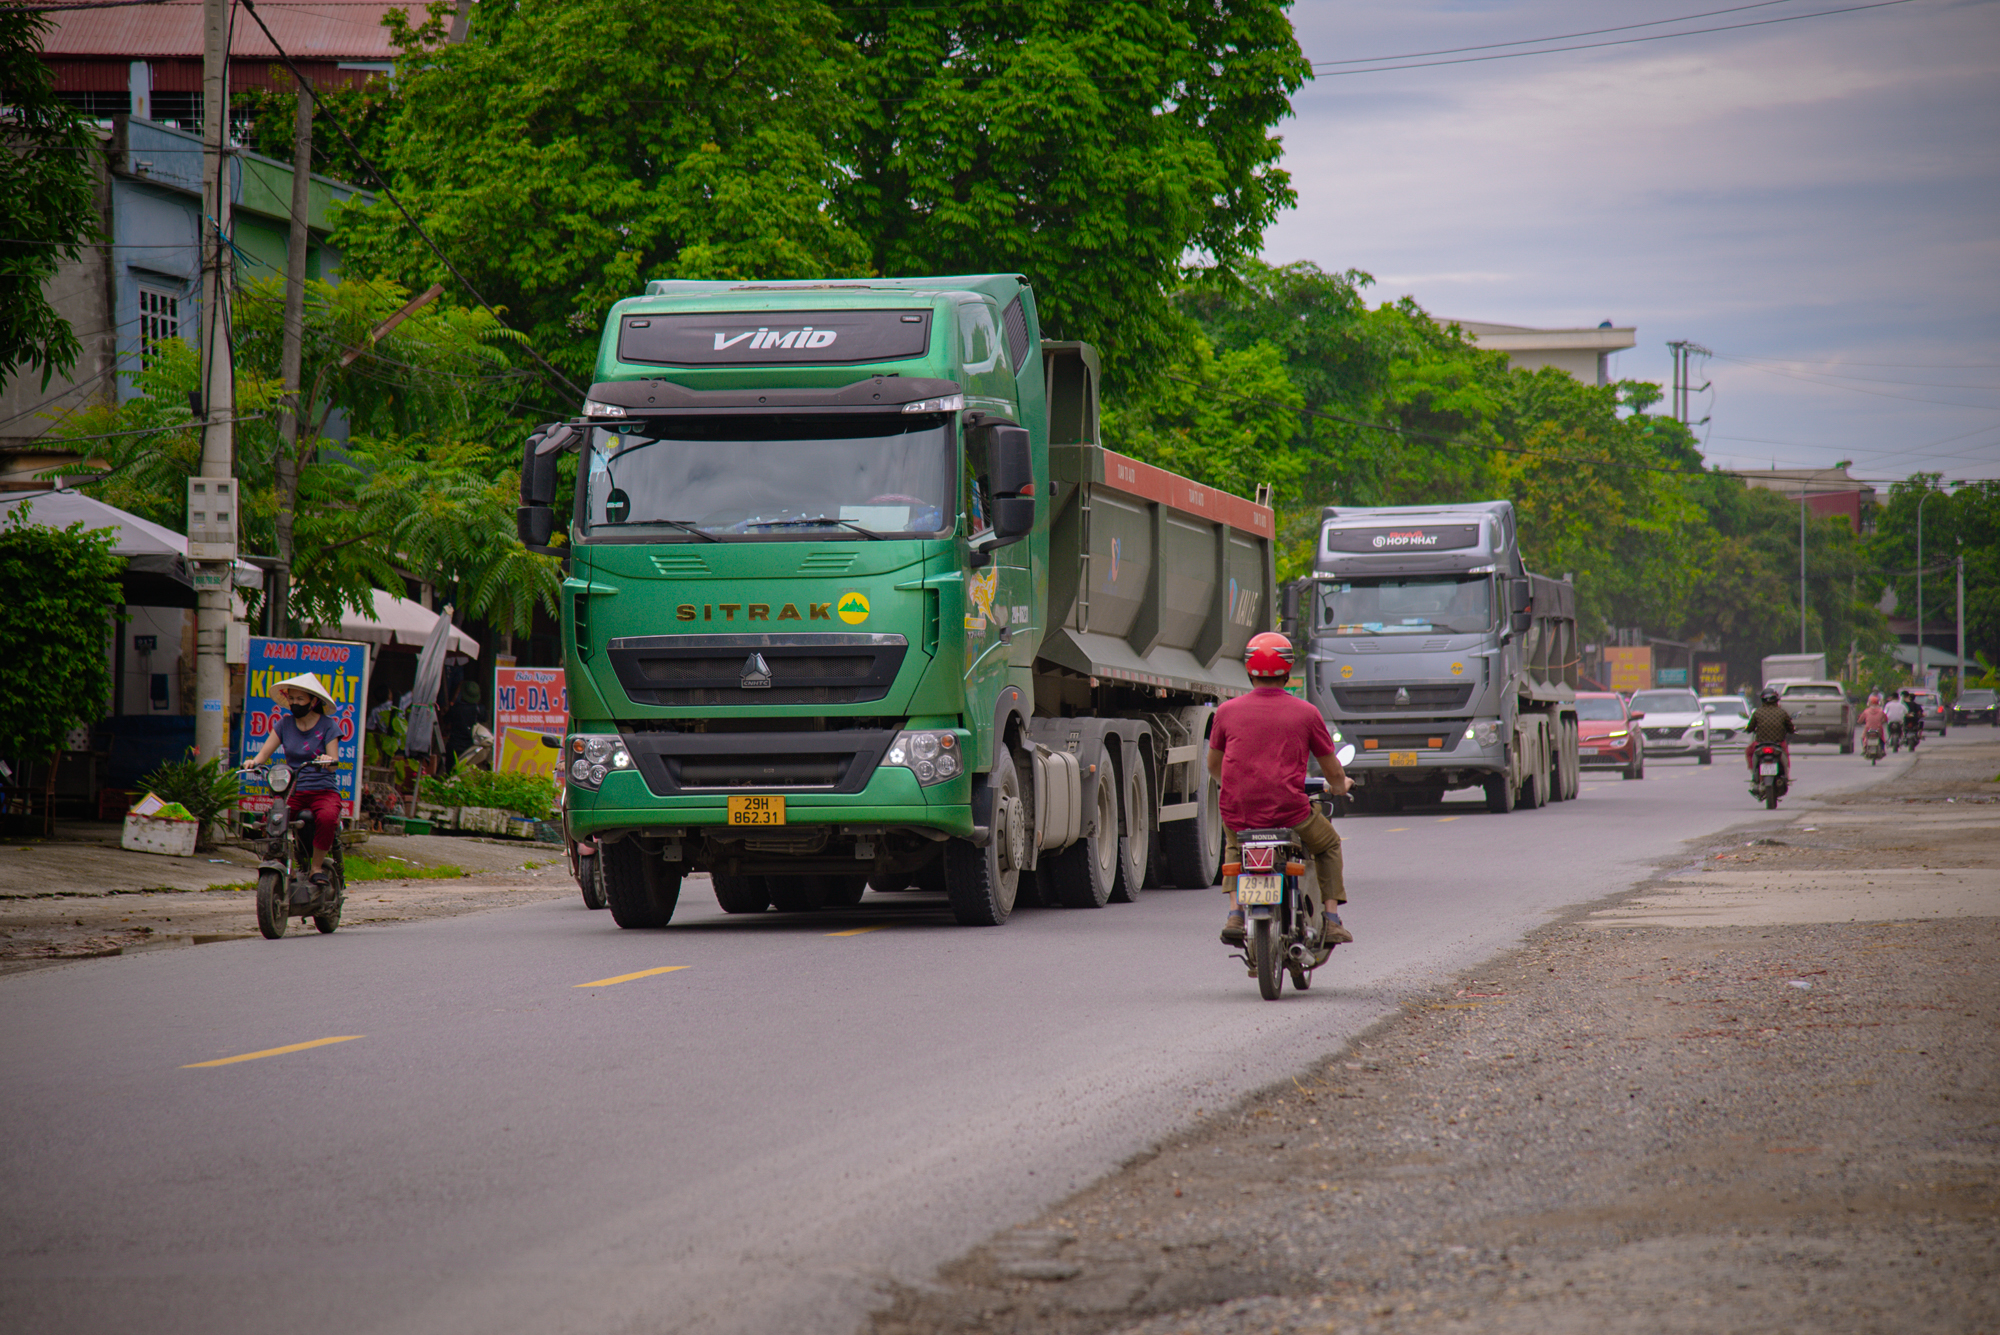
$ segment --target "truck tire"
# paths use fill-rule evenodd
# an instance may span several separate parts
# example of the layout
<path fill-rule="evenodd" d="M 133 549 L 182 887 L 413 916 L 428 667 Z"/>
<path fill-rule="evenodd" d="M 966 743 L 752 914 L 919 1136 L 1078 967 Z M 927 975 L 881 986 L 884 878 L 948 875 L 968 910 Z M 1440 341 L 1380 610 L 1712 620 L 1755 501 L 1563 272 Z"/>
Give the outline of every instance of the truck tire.
<path fill-rule="evenodd" d="M 1546 804 L 1546 773 L 1537 772 L 1527 776 L 1522 783 L 1518 805 L 1529 810 L 1537 809 Z"/>
<path fill-rule="evenodd" d="M 1095 819 L 1092 831 L 1043 863 L 1047 882 L 1060 906 L 1068 908 L 1102 908 L 1108 901 L 1117 876 L 1119 856 L 1115 786 L 1102 775 L 1095 786 Z"/>
<path fill-rule="evenodd" d="M 1130 903 L 1139 899 L 1146 880 L 1152 843 L 1153 810 L 1146 768 L 1143 761 L 1135 757 L 1130 774 L 1123 777 L 1119 786 L 1123 796 L 1123 832 L 1118 841 L 1117 872 L 1109 895 L 1111 902 Z"/>
<path fill-rule="evenodd" d="M 1160 827 L 1164 878 L 1166 883 L 1186 889 L 1206 889 L 1218 884 L 1224 837 L 1219 807 L 1219 786 L 1204 774 L 1198 813 L 1193 819 L 1173 822 Z"/>
<path fill-rule="evenodd" d="M 1483 785 L 1488 811 L 1497 814 L 1509 814 L 1515 809 L 1515 789 L 1507 774 L 1503 773 L 1487 777 Z"/>
<path fill-rule="evenodd" d="M 724 912 L 731 914 L 745 914 L 762 913 L 769 907 L 770 898 L 764 877 L 713 873 L 711 877 L 717 902 Z"/>
<path fill-rule="evenodd" d="M 601 847 L 598 856 L 609 908 L 615 922 L 621 929 L 650 929 L 666 927 L 676 906 L 682 879 L 679 871 L 671 871 L 660 857 L 646 854 L 635 839 L 627 838 Z"/>
<path fill-rule="evenodd" d="M 947 896 L 958 924 L 968 926 L 996 926 L 1004 924 L 1014 907 L 1026 833 L 1021 814 L 1020 785 L 1011 755 L 1003 746 L 996 755 L 988 780 L 993 796 L 990 832 L 984 848 L 954 837 L 944 848 L 944 869 Z"/>
<path fill-rule="evenodd" d="M 833 875 L 825 878 L 828 884 L 825 899 L 826 905 L 830 907 L 852 907 L 860 903 L 868 887 L 868 877 L 864 875 Z"/>

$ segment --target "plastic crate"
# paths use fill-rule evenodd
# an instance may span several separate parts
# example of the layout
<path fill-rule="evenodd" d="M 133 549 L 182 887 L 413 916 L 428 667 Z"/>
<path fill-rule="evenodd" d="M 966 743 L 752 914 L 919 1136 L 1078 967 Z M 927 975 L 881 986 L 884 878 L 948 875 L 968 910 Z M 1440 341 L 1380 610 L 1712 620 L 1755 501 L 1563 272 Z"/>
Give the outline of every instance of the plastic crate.
<path fill-rule="evenodd" d="M 199 831 L 199 821 L 163 819 L 128 814 L 124 820 L 120 846 L 128 850 L 179 857 L 193 857 Z"/>

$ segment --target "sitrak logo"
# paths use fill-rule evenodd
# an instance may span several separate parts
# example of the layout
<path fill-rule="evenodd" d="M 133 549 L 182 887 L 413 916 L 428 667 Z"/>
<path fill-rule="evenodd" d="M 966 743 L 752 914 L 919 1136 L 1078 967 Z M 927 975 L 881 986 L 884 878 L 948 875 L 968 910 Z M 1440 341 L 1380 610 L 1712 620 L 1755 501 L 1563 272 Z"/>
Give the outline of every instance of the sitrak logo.
<path fill-rule="evenodd" d="M 857 591 L 849 591 L 841 595 L 837 603 L 836 611 L 842 620 L 850 624 L 859 624 L 868 618 L 871 608 L 870 600 L 863 594 Z"/>

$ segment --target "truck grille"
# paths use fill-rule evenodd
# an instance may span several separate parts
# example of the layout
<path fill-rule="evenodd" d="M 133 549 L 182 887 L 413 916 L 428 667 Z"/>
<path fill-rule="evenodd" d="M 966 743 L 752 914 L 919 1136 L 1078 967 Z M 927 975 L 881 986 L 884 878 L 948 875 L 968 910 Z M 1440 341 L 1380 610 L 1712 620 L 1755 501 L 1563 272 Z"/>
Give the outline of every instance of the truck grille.
<path fill-rule="evenodd" d="M 612 640 L 607 651 L 621 685 L 635 704 L 669 707 L 752 705 L 848 704 L 885 698 L 904 660 L 908 647 L 902 635 L 795 634 L 722 636 L 706 635 L 632 637 Z"/>
<path fill-rule="evenodd" d="M 1420 712 L 1452 711 L 1465 708 L 1474 690 L 1474 683 L 1453 683 L 1444 685 L 1372 686 L 1362 687 L 1336 686 L 1331 689 L 1337 706 L 1345 713 L 1378 712 Z"/>
<path fill-rule="evenodd" d="M 663 797 L 689 791 L 761 791 L 803 789 L 853 794 L 863 790 L 896 733 L 894 729 L 837 731 L 728 733 L 622 732 L 622 738 L 650 792 Z"/>

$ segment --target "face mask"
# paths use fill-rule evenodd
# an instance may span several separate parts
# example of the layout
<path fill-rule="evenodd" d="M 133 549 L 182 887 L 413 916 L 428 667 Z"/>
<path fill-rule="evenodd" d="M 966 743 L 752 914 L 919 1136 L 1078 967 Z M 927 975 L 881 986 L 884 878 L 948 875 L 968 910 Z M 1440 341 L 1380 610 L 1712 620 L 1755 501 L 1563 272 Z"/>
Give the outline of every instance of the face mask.
<path fill-rule="evenodd" d="M 313 712 L 316 707 L 316 703 L 294 704 L 289 705 L 289 709 L 294 719 L 300 719 Z"/>

